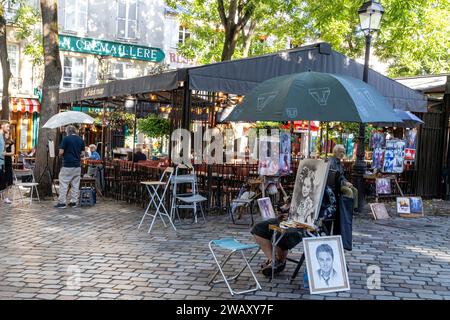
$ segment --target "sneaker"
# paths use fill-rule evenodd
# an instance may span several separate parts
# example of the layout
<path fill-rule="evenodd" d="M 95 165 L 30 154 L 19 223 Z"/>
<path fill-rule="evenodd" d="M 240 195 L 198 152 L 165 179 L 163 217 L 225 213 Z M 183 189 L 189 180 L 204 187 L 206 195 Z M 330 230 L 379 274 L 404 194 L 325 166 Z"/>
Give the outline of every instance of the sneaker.
<path fill-rule="evenodd" d="M 8 204 L 12 204 L 12 202 L 9 198 L 5 198 L 4 203 Z"/>
<path fill-rule="evenodd" d="M 57 208 L 62 209 L 67 207 L 66 204 L 60 203 L 59 203 L 53 207 Z"/>
<path fill-rule="evenodd" d="M 75 202 L 70 202 L 69 205 L 69 207 L 74 208 L 78 207 L 77 206 L 77 203 Z"/>

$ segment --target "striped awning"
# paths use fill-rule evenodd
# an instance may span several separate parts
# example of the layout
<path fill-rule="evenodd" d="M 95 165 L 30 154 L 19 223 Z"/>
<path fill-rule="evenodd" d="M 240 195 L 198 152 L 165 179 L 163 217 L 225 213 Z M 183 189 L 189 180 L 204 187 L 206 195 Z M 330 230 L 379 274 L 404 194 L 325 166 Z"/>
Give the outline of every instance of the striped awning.
<path fill-rule="evenodd" d="M 23 112 L 21 113 L 29 112 L 31 113 L 36 112 L 40 112 L 40 105 L 37 99 L 25 98 L 11 98 L 10 106 L 10 110 L 13 112 Z"/>

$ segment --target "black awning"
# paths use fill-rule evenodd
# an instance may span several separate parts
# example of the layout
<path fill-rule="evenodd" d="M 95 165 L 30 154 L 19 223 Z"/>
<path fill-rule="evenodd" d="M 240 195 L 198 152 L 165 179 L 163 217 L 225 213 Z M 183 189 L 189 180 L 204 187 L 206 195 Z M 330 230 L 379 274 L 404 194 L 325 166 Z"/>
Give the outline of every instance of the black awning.
<path fill-rule="evenodd" d="M 227 61 L 219 63 L 197 67 L 189 69 L 189 83 L 190 89 L 203 91 L 232 93 L 241 95 L 245 95 L 261 82 L 271 78 L 283 75 L 308 71 L 332 73 L 349 76 L 362 79 L 363 65 L 331 49 L 330 45 L 326 43 L 322 43 L 267 55 L 243 59 Z M 395 108 L 408 111 L 421 112 L 427 112 L 427 101 L 425 96 L 373 70 L 369 70 L 369 84 L 376 88 Z"/>
<path fill-rule="evenodd" d="M 122 80 L 118 80 L 103 84 L 96 85 L 84 88 L 61 92 L 59 96 L 59 103 L 63 104 L 92 99 L 98 99 L 110 97 L 114 97 L 161 91 L 169 91 L 179 87 L 179 81 L 184 81 L 185 69 L 181 69 L 173 71 L 166 72 L 156 75 L 146 76 L 137 78 Z"/>

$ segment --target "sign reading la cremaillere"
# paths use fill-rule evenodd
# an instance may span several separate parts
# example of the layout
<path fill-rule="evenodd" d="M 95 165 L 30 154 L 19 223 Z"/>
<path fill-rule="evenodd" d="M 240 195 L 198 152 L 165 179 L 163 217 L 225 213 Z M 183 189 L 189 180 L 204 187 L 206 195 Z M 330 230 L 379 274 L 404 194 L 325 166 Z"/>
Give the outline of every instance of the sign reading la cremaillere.
<path fill-rule="evenodd" d="M 120 58 L 124 58 L 147 61 L 158 62 L 164 60 L 165 56 L 164 52 L 160 48 L 147 47 L 135 45 L 94 39 L 63 35 L 59 35 L 59 46 L 60 50 L 91 54 L 111 56 Z"/>

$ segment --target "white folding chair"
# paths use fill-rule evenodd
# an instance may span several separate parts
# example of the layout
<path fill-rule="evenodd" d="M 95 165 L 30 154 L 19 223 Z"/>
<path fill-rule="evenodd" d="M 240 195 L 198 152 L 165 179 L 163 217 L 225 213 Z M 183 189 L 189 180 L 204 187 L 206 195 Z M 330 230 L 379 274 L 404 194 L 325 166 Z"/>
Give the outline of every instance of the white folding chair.
<path fill-rule="evenodd" d="M 192 166 L 184 165 L 178 165 L 175 170 L 175 173 L 172 179 L 173 187 L 171 210 L 171 217 L 175 218 L 174 217 L 175 212 L 180 222 L 181 222 L 178 209 L 193 209 L 193 218 L 195 223 L 199 222 L 198 221 L 197 212 L 197 207 L 199 207 L 204 221 L 206 221 L 201 203 L 207 201 L 207 198 L 198 193 L 196 183 L 196 177 L 194 168 Z M 177 185 L 182 184 L 191 184 L 191 193 L 177 194 Z M 190 171 L 190 174 L 180 175 L 179 173 L 179 169 L 186 169 Z"/>
<path fill-rule="evenodd" d="M 147 215 L 153 218 L 150 226 L 148 230 L 149 234 L 155 222 L 157 216 L 159 216 L 163 223 L 164 227 L 167 227 L 163 217 L 164 216 L 168 218 L 169 222 L 175 231 L 177 231 L 170 216 L 164 204 L 165 196 L 167 190 L 169 186 L 174 170 L 172 167 L 167 167 L 164 171 L 159 181 L 144 181 L 140 183 L 145 186 L 150 198 L 149 203 L 142 218 L 138 227 L 139 229 Z M 153 204 L 156 210 L 154 214 L 150 214 L 149 211 Z M 159 192 L 162 187 L 163 189 L 161 196 L 160 196 Z"/>
<path fill-rule="evenodd" d="M 34 191 L 36 192 L 36 195 L 39 202 L 40 202 L 40 199 L 38 191 L 38 185 L 39 185 L 35 180 L 34 174 L 32 169 L 13 169 L 14 178 L 13 191 L 14 189 L 13 196 L 13 201 L 16 193 L 15 190 L 18 190 L 22 204 L 23 204 L 23 197 L 22 193 L 21 188 L 30 189 L 30 206 L 32 203 Z M 32 182 L 25 182 L 19 181 L 19 178 L 22 179 L 27 177 L 30 178 Z"/>

